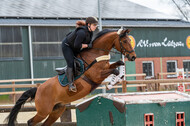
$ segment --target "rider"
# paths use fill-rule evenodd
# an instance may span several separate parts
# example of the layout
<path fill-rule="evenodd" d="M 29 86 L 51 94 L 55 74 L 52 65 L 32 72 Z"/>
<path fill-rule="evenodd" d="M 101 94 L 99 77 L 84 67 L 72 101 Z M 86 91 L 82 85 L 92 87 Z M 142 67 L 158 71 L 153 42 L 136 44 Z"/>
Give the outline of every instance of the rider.
<path fill-rule="evenodd" d="M 93 31 L 95 31 L 98 23 L 98 21 L 96 17 L 88 17 L 85 22 L 86 23 L 85 26 L 81 26 L 77 27 L 75 31 L 70 33 L 66 36 L 62 42 L 62 51 L 67 64 L 67 72 L 66 72 L 69 83 L 69 91 L 71 91 L 76 92 L 77 90 L 74 84 L 73 85 L 74 77 L 74 56 L 78 56 L 76 55 L 79 54 L 82 49 L 87 48 L 91 48 L 92 46 L 91 40 L 93 35 Z"/>

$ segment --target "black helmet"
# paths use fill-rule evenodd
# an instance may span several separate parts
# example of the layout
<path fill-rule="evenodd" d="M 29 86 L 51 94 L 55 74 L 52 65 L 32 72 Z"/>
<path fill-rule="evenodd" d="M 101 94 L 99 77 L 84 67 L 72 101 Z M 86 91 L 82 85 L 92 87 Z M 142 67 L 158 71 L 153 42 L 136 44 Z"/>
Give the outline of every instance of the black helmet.
<path fill-rule="evenodd" d="M 97 18 L 92 16 L 93 17 L 88 17 L 86 20 L 86 24 L 98 24 L 98 22 Z"/>

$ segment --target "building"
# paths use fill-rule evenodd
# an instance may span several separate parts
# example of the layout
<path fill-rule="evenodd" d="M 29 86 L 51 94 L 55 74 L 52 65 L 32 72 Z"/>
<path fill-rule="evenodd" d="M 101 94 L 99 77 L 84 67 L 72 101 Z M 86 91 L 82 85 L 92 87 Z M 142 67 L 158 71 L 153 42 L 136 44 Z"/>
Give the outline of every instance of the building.
<path fill-rule="evenodd" d="M 76 20 L 83 20 L 89 16 L 98 16 L 98 1 L 90 0 L 81 0 L 77 1 L 73 0 L 58 0 L 54 1 L 34 0 L 10 0 L 8 1 L 0 1 L 1 6 L 0 11 L 0 80 L 7 79 L 34 78 L 52 77 L 56 75 L 55 68 L 65 66 L 65 62 L 62 55 L 61 46 L 61 41 L 68 32 L 74 30 Z M 135 49 L 138 59 L 134 62 L 126 62 L 127 68 L 127 73 L 147 73 L 147 77 L 154 77 L 157 72 L 174 71 L 177 65 L 181 68 L 183 63 L 190 71 L 189 43 L 189 32 L 190 23 L 175 17 L 166 15 L 126 0 L 114 0 L 110 1 L 102 0 L 100 3 L 100 7 L 102 18 L 102 24 L 103 28 L 119 28 L 122 26 L 132 29 L 130 34 L 135 39 L 133 39 L 136 44 Z M 113 55 L 113 60 L 120 59 L 120 55 Z M 166 46 L 162 45 L 162 41 Z M 132 67 L 128 67 L 129 64 Z"/>
<path fill-rule="evenodd" d="M 172 91 L 168 92 L 157 92 L 133 93 L 117 94 L 113 94 L 97 95 L 78 104 L 77 105 L 76 113 L 77 117 L 77 126 L 134 126 L 181 126 L 190 125 L 189 115 L 190 113 L 189 104 L 190 106 L 190 96 L 184 93 Z"/>

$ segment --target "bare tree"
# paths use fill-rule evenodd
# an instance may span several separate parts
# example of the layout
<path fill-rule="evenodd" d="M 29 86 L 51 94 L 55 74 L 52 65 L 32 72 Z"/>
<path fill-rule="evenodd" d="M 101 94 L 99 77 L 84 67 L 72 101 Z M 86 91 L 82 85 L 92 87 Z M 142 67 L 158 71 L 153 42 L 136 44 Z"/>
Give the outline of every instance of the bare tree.
<path fill-rule="evenodd" d="M 184 19 L 188 21 L 190 21 L 190 0 L 172 0 L 172 1 L 175 5 Z"/>

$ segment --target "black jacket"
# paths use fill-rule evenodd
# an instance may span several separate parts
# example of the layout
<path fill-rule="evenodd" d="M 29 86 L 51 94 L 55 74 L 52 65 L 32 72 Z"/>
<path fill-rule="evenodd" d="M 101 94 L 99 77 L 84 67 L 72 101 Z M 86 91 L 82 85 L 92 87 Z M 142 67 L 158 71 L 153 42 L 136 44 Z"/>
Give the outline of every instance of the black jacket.
<path fill-rule="evenodd" d="M 83 27 L 79 27 L 74 31 L 70 33 L 66 36 L 66 42 L 67 40 L 66 44 L 70 46 L 69 47 L 76 53 L 79 53 L 82 47 L 82 44 L 89 44 L 91 42 L 93 34 L 94 33 L 89 31 L 87 26 L 81 26 Z"/>

